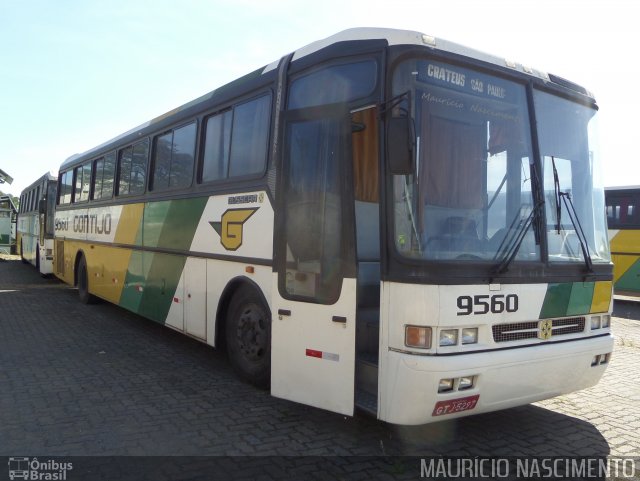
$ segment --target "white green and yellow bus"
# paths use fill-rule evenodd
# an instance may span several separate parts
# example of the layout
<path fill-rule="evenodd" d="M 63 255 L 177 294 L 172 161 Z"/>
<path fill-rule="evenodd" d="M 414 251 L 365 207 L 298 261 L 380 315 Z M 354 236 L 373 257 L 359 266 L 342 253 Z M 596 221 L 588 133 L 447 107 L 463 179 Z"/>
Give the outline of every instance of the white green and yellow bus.
<path fill-rule="evenodd" d="M 37 268 L 42 275 L 48 275 L 53 273 L 53 247 L 54 225 L 54 211 L 57 197 L 56 193 L 57 185 L 57 178 L 48 172 L 22 191 L 18 213 L 17 232 L 17 237 L 16 241 L 19 254 L 23 262 L 30 263 Z"/>
<path fill-rule="evenodd" d="M 608 187 L 605 191 L 609 235 L 612 257 L 614 264 L 614 290 L 617 295 L 640 297 L 640 186 L 624 186 L 622 187 Z"/>
<path fill-rule="evenodd" d="M 232 365 L 242 378 L 270 389 L 272 395 L 348 415 L 358 406 L 393 424 L 420 424 L 517 406 L 593 386 L 603 374 L 611 355 L 612 272 L 595 131 L 598 107 L 591 93 L 565 79 L 416 32 L 365 28 L 348 30 L 309 45 L 66 162 L 60 168 L 55 225 L 55 274 L 78 289 L 82 302 L 102 298 L 214 346 L 226 348 Z"/>

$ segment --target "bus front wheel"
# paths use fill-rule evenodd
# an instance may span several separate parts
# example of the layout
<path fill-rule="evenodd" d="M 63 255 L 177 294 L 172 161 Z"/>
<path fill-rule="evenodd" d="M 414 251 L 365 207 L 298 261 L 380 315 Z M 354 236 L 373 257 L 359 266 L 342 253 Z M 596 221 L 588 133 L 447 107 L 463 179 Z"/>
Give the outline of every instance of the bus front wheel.
<path fill-rule="evenodd" d="M 95 303 L 96 298 L 89 291 L 89 279 L 87 267 L 86 260 L 83 255 L 78 262 L 77 279 L 77 283 L 80 301 L 85 304 L 91 304 Z"/>
<path fill-rule="evenodd" d="M 271 316 L 271 314 L 256 290 L 243 286 L 233 297 L 229 306 L 226 322 L 226 333 L 225 337 L 228 355 L 234 371 L 244 380 L 260 388 L 267 389 L 270 383 Z"/>

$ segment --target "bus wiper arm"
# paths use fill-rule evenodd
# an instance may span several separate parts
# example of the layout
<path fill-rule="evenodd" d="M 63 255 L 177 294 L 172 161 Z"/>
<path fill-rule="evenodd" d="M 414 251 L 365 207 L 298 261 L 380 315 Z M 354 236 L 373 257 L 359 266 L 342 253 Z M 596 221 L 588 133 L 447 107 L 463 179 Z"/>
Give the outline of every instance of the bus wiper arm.
<path fill-rule="evenodd" d="M 555 163 L 555 157 L 551 156 L 554 179 L 554 185 L 556 205 L 556 230 L 559 235 L 562 229 L 561 218 L 562 207 L 561 204 L 561 199 L 565 206 L 579 242 L 588 273 L 593 273 L 593 263 L 591 258 L 587 241 L 569 192 L 562 192 L 560 189 L 559 178 Z"/>
<path fill-rule="evenodd" d="M 593 263 L 591 258 L 587 241 L 572 200 L 570 194 L 566 192 L 559 192 L 560 196 L 563 200 L 571 221 L 576 232 L 576 235 L 580 243 L 581 250 L 583 255 L 586 267 L 589 273 L 593 273 Z"/>
<path fill-rule="evenodd" d="M 534 205 L 531 211 L 525 220 L 521 222 L 518 229 L 515 234 L 507 244 L 505 249 L 499 249 L 499 252 L 504 252 L 501 262 L 494 268 L 493 273 L 494 275 L 501 274 L 507 271 L 511 263 L 515 258 L 523 241 L 529 229 L 538 215 L 538 212 L 545 203 L 542 201 Z"/>

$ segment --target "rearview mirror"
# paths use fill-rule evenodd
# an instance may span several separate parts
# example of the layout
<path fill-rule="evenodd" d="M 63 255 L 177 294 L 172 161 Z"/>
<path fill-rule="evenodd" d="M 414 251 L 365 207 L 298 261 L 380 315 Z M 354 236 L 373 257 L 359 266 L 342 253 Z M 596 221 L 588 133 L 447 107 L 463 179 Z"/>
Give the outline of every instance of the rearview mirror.
<path fill-rule="evenodd" d="M 389 169 L 392 174 L 397 175 L 409 175 L 414 173 L 414 152 L 415 136 L 413 120 L 409 117 L 393 117 L 388 119 L 387 134 L 387 154 Z"/>

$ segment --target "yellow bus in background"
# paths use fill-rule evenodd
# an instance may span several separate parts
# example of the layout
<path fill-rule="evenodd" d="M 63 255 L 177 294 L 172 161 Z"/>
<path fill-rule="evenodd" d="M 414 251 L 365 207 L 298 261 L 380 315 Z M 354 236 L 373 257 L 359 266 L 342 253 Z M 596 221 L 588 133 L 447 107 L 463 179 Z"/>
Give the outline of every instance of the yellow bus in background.
<path fill-rule="evenodd" d="M 605 190 L 610 244 L 614 269 L 614 290 L 617 295 L 640 296 L 640 186 L 627 186 L 625 187 L 610 187 Z"/>

